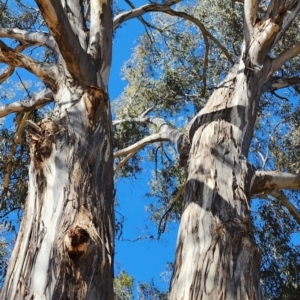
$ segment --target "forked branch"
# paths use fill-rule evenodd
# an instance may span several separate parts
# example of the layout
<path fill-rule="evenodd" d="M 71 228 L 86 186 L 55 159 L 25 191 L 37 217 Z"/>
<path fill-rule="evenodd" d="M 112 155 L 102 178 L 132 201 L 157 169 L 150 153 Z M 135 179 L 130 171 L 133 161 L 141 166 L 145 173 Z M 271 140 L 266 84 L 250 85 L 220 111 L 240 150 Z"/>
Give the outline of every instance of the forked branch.
<path fill-rule="evenodd" d="M 162 141 L 166 141 L 169 140 L 165 137 L 164 137 L 162 133 L 156 133 L 144 138 L 132 145 L 116 152 L 113 155 L 114 158 L 127 155 L 131 153 L 136 153 L 143 147 L 148 144 L 149 144 Z"/>
<path fill-rule="evenodd" d="M 256 171 L 254 180 L 251 191 L 252 194 L 266 193 L 274 197 L 280 201 L 289 211 L 295 218 L 300 225 L 300 214 L 296 207 L 290 202 L 281 190 L 284 189 L 300 189 L 300 174 L 293 174 L 271 171 Z"/>
<path fill-rule="evenodd" d="M 79 41 L 78 37 L 73 30 L 68 18 L 60 1 L 54 0 L 35 0 L 38 6 L 43 15 L 45 21 L 51 33 L 57 44 L 61 54 L 66 64 L 68 70 L 72 76 L 76 79 L 81 81 L 86 78 L 89 73 L 88 71 L 91 67 L 90 64 L 90 60 L 88 55 L 81 45 Z M 77 58 L 80 57 L 80 60 Z"/>
<path fill-rule="evenodd" d="M 45 63 L 40 63 L 25 55 L 21 53 L 19 53 L 17 49 L 15 50 L 7 46 L 4 42 L 0 40 L 0 62 L 6 63 L 12 67 L 20 67 L 25 69 L 34 74 L 38 77 L 46 84 L 50 86 L 54 89 L 56 88 L 56 80 L 58 72 L 56 66 Z"/>
<path fill-rule="evenodd" d="M 115 170 L 116 171 L 122 167 L 125 163 L 141 149 L 148 144 L 164 141 L 169 141 L 174 143 L 177 147 L 179 152 L 180 152 L 183 133 L 183 132 L 175 128 L 170 125 L 162 118 L 146 116 L 146 114 L 154 108 L 151 108 L 147 110 L 139 117 L 122 120 L 117 120 L 112 123 L 115 125 L 120 124 L 124 122 L 133 122 L 142 123 L 146 124 L 146 123 L 155 125 L 158 131 L 159 132 L 144 138 L 141 140 L 130 146 L 115 152 L 113 157 L 116 158 L 122 156 L 126 156 L 117 166 Z"/>

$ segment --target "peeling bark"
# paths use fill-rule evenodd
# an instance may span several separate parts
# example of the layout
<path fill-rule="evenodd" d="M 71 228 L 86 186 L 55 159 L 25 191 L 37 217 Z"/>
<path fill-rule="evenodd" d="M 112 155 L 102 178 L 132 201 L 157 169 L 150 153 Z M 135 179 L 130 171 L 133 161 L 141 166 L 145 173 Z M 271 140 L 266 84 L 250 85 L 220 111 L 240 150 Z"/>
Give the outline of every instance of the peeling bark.
<path fill-rule="evenodd" d="M 51 89 L 44 96 L 24 104 L 8 105 L 0 110 L 3 115 L 13 112 L 26 111 L 55 99 L 55 108 L 51 118 L 43 120 L 29 135 L 31 156 L 29 188 L 26 209 L 0 298 L 9 300 L 38 299 L 113 299 L 113 251 L 114 236 L 113 177 L 111 118 L 108 97 L 106 93 L 111 62 L 112 42 L 112 33 L 121 23 L 150 11 L 159 11 L 182 17 L 193 22 L 220 47 L 230 60 L 229 52 L 193 17 L 169 8 L 181 0 L 168 1 L 163 4 L 151 3 L 121 14 L 112 20 L 111 1 L 90 0 L 90 29 L 87 35 L 83 16 L 82 1 L 36 0 L 50 34 L 27 33 L 18 29 L 0 29 L 0 35 L 31 44 L 44 45 L 60 55 L 59 65 L 52 65 L 38 62 L 0 42 L 0 61 L 11 66 L 1 77 L 4 81 L 15 67 L 22 67 L 39 77 Z M 264 84 L 271 89 L 284 83 L 268 79 L 281 64 L 299 53 L 300 46 L 284 51 L 274 60 L 267 56 L 274 44 L 279 41 L 300 11 L 300 2 L 295 0 L 270 1 L 268 10 L 262 20 L 257 17 L 258 0 L 245 1 L 244 39 L 239 60 L 213 94 L 206 105 L 191 122 L 188 135 L 173 129 L 156 117 L 148 120 L 160 128 L 160 134 L 142 142 L 149 142 L 155 139 L 176 141 L 180 155 L 180 163 L 187 168 L 187 179 L 184 209 L 181 222 L 176 253 L 176 258 L 169 299 L 191 300 L 195 299 L 251 299 L 260 300 L 259 271 L 260 255 L 252 237 L 249 206 L 250 193 L 267 190 L 271 184 L 273 189 L 280 186 L 276 177 L 256 178 L 252 187 L 253 171 L 246 160 L 255 122 L 258 103 Z M 143 144 L 137 144 L 115 155 L 131 154 Z"/>
<path fill-rule="evenodd" d="M 5 284 L 2 290 L 1 299 L 112 299 L 114 228 L 112 149 L 111 145 L 110 110 L 106 93 L 98 88 L 77 89 L 77 101 L 66 106 L 56 105 L 56 114 L 61 117 L 43 120 L 39 125 L 41 129 L 41 133 L 33 132 L 29 133 L 31 157 L 29 189 L 26 209 L 18 238 L 9 268 Z M 63 88 L 61 94 L 67 94 Z M 73 88 L 72 97 L 76 95 Z"/>
<path fill-rule="evenodd" d="M 240 59 L 210 98 L 207 104 L 192 121 L 190 127 L 190 135 L 191 145 L 184 208 L 177 242 L 176 257 L 170 292 L 170 299 L 190 300 L 203 299 L 246 299 L 261 300 L 261 294 L 259 277 L 260 261 L 260 255 L 252 234 L 250 218 L 250 207 L 251 181 L 255 173 L 246 160 L 252 136 L 258 103 L 264 83 L 268 76 L 271 66 L 266 56 L 274 38 L 279 30 L 277 25 L 268 21 L 248 30 Z M 255 19 L 253 10 L 246 27 L 254 25 Z M 250 41 L 254 35 L 256 40 Z"/>

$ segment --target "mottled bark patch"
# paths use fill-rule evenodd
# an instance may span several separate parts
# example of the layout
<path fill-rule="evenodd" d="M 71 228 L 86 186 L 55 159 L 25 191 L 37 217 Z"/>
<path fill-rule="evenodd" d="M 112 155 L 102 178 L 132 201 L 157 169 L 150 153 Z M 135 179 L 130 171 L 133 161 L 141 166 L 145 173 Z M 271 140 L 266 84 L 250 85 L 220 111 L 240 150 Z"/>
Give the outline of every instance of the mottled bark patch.
<path fill-rule="evenodd" d="M 51 155 L 53 147 L 53 145 L 55 141 L 55 135 L 58 130 L 58 126 L 51 120 L 50 119 L 46 119 L 44 120 L 38 124 L 41 130 L 40 133 L 30 131 L 28 135 L 30 140 L 30 143 L 31 157 L 37 167 L 38 165 Z"/>
<path fill-rule="evenodd" d="M 87 252 L 88 244 L 90 237 L 86 230 L 78 226 L 76 226 L 76 227 L 70 230 L 65 239 L 65 242 L 68 254 L 72 261 L 78 261 L 83 254 Z"/>
<path fill-rule="evenodd" d="M 103 90 L 95 86 L 89 86 L 85 91 L 83 97 L 86 107 L 87 114 L 88 118 L 88 129 L 92 129 L 98 114 L 107 106 L 108 101 L 108 97 L 107 93 Z"/>

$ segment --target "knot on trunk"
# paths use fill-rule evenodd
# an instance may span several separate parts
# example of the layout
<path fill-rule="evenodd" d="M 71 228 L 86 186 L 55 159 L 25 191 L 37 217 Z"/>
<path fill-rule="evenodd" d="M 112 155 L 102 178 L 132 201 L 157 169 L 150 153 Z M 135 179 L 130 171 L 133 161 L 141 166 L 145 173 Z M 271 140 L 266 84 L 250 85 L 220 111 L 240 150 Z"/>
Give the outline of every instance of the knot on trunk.
<path fill-rule="evenodd" d="M 40 128 L 40 132 L 39 133 L 31 131 L 29 134 L 29 138 L 31 143 L 30 149 L 31 147 L 31 155 L 36 164 L 39 164 L 51 155 L 53 148 L 53 143 L 55 143 L 55 135 L 58 130 L 58 125 L 55 124 L 52 120 L 48 119 L 45 119 L 39 123 Z"/>
<path fill-rule="evenodd" d="M 76 261 L 78 261 L 87 251 L 90 237 L 87 231 L 84 229 L 78 226 L 74 227 L 76 228 L 71 229 L 67 235 L 66 234 L 65 242 L 68 254 L 71 260 Z"/>

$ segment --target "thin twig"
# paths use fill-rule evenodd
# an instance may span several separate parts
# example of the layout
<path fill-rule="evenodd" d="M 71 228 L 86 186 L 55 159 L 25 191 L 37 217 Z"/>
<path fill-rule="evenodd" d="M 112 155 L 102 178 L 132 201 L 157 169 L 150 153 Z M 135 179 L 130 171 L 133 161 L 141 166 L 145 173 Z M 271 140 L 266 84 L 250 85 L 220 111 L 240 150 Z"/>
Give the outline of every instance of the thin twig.
<path fill-rule="evenodd" d="M 181 186 L 179 191 L 178 192 L 176 196 L 172 201 L 170 206 L 166 212 L 164 214 L 161 219 L 159 223 L 158 230 L 158 237 L 159 239 L 161 235 L 165 230 L 166 226 L 169 215 L 172 211 L 175 205 L 178 201 L 186 185 L 187 181 L 187 179 L 182 186 Z"/>

